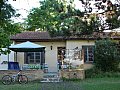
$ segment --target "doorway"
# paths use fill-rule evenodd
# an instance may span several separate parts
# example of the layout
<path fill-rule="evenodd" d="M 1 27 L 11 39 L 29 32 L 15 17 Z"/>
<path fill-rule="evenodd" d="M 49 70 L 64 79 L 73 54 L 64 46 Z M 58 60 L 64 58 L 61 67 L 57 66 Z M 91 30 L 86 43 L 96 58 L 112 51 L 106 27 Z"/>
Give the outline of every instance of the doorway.
<path fill-rule="evenodd" d="M 61 69 L 61 67 L 63 64 L 63 60 L 65 55 L 65 51 L 66 47 L 58 47 L 57 50 L 58 53 L 57 54 L 58 66 L 59 69 Z"/>

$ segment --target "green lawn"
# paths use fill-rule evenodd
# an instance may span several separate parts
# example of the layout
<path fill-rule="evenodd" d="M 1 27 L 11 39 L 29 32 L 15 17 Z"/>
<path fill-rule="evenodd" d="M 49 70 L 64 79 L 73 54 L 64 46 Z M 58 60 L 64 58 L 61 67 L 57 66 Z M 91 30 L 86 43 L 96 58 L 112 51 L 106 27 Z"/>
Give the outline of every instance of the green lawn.
<path fill-rule="evenodd" d="M 82 90 L 120 90 L 120 78 L 99 78 L 95 79 L 88 79 L 82 82 L 82 86 L 84 89 Z"/>
<path fill-rule="evenodd" d="M 0 90 L 120 90 L 120 78 L 95 78 L 93 79 L 87 79 L 80 81 L 76 81 L 72 82 L 74 81 L 69 81 L 57 83 L 41 83 L 37 81 L 38 82 L 30 82 L 27 84 L 21 85 L 23 84 L 18 84 L 6 85 L 2 85 L 4 84 L 0 83 Z"/>

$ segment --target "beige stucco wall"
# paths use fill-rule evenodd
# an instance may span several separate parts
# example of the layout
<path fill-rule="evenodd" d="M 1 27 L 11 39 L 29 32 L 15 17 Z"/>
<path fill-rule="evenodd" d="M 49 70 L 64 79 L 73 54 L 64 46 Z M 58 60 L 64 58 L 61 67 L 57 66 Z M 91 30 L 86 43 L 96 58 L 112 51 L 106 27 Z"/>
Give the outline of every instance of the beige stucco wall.
<path fill-rule="evenodd" d="M 64 42 L 35 42 L 38 44 L 42 45 L 46 47 L 45 52 L 45 63 L 49 64 L 48 65 L 48 71 L 55 72 L 57 71 L 57 62 L 58 64 L 57 59 L 57 47 L 65 47 L 66 43 Z M 52 49 L 51 51 L 51 47 L 52 45 Z"/>
<path fill-rule="evenodd" d="M 77 47 L 80 48 L 82 48 L 83 45 L 94 45 L 95 44 L 93 40 L 88 40 L 90 41 L 84 40 L 67 40 L 66 43 L 66 49 L 73 49 Z"/>
<path fill-rule="evenodd" d="M 67 41 L 66 42 L 66 49 L 73 49 L 77 47 L 80 49 L 82 49 L 82 46 L 87 45 L 95 45 L 95 44 L 94 40 L 88 40 L 90 41 L 86 40 L 69 40 Z M 84 67 L 82 68 L 87 69 L 92 68 L 94 66 L 90 63 L 86 64 L 87 63 L 84 63 Z"/>

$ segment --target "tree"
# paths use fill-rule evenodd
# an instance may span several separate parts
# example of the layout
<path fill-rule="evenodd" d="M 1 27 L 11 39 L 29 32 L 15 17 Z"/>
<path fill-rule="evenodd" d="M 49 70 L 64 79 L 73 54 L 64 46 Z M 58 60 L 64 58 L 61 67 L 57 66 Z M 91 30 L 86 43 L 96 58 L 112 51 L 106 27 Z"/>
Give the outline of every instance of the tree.
<path fill-rule="evenodd" d="M 93 13 L 95 13 L 95 17 L 97 17 L 97 19 L 95 20 L 99 21 L 99 26 L 98 24 L 99 29 L 97 30 L 101 31 L 108 30 L 112 30 L 112 29 L 120 27 L 120 1 L 118 0 L 95 0 L 95 1 L 94 5 L 93 2 L 92 4 L 93 0 L 80 0 L 84 6 L 85 12 L 87 14 L 91 14 L 92 12 L 96 10 L 97 11 Z M 94 9 L 95 7 L 95 10 Z"/>
<path fill-rule="evenodd" d="M 49 31 L 52 36 L 69 36 L 74 35 L 72 36 L 79 35 L 83 34 L 83 30 L 88 26 L 90 32 L 85 33 L 87 34 L 91 33 L 91 30 L 94 30 L 93 24 L 94 19 L 92 19 L 88 25 L 86 22 L 82 21 L 82 18 L 84 14 L 84 12 L 81 12 L 81 11 L 74 8 L 73 5 L 73 1 L 75 0 L 72 0 L 69 2 L 68 3 L 64 0 L 65 1 L 55 0 L 45 0 L 39 3 L 42 5 L 38 8 L 36 8 L 32 9 L 28 16 L 27 20 L 26 21 L 28 25 L 28 30 L 32 30 L 39 29 L 45 31 Z"/>
<path fill-rule="evenodd" d="M 105 72 L 108 71 L 113 71 L 117 70 L 119 65 L 120 59 L 120 53 L 118 51 L 116 43 L 109 39 L 105 39 L 107 40 L 102 40 L 96 41 L 95 46 L 95 56 L 94 54 L 95 58 L 95 66 L 100 70 Z"/>
<path fill-rule="evenodd" d="M 16 12 L 15 11 L 11 5 L 7 3 L 7 0 L 0 0 L 0 52 L 3 53 L 7 53 L 7 51 L 3 51 L 2 48 L 6 48 L 10 45 L 11 41 L 10 43 L 10 37 L 11 35 L 16 33 L 20 31 L 18 30 L 19 28 L 17 25 L 12 22 L 11 17 L 18 15 L 14 13 Z"/>
<path fill-rule="evenodd" d="M 77 36 L 79 37 L 85 35 L 92 35 L 93 32 L 102 32 L 106 29 L 112 29 L 116 28 L 120 26 L 120 21 L 118 18 L 120 14 L 119 13 L 119 8 L 115 5 L 109 0 L 106 1 L 100 0 L 99 1 L 95 0 L 95 6 L 98 10 L 98 11 L 102 9 L 105 12 L 100 13 L 96 12 L 97 13 L 92 13 L 93 9 L 91 5 L 91 0 L 79 0 L 83 3 L 80 4 L 83 4 L 85 10 L 81 12 L 80 10 L 75 8 L 74 5 L 74 0 L 45 0 L 40 2 L 40 6 L 39 8 L 35 8 L 31 10 L 26 21 L 28 26 L 27 29 L 29 30 L 33 30 L 38 29 L 44 31 L 48 31 L 53 36 L 62 36 L 66 37 L 73 36 Z M 107 17 L 106 18 L 105 20 L 101 19 L 101 15 L 104 14 L 103 16 Z M 107 2 L 107 6 L 103 5 L 104 2 Z M 107 11 L 106 9 L 107 7 Z"/>

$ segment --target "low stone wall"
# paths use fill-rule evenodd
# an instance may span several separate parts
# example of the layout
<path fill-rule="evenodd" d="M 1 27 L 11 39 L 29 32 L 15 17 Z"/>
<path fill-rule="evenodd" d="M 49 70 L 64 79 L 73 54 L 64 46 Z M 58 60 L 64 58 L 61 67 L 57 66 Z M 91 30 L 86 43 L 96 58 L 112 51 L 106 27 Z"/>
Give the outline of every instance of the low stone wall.
<path fill-rule="evenodd" d="M 22 73 L 27 76 L 29 81 L 41 79 L 43 78 L 43 74 L 44 74 L 42 70 L 23 70 Z M 2 79 L 2 76 L 7 75 L 13 75 L 18 73 L 20 71 L 14 70 L 0 70 L 0 79 Z"/>
<path fill-rule="evenodd" d="M 72 69 L 68 70 L 61 70 L 60 73 L 60 77 L 66 78 L 69 79 L 84 79 L 85 77 L 85 71 L 82 69 Z"/>
<path fill-rule="evenodd" d="M 81 70 L 77 69 L 78 70 L 74 69 L 67 70 L 69 69 L 65 70 L 62 70 L 59 72 L 60 78 L 64 77 L 65 78 L 72 79 L 72 78 L 76 79 L 74 78 L 79 79 L 84 79 L 85 78 L 85 74 L 84 70 L 80 69 Z M 39 80 L 43 78 L 44 72 L 41 70 L 22 70 L 23 75 L 26 75 L 27 76 L 29 81 L 35 80 Z M 0 81 L 4 75 L 10 75 L 11 76 L 18 73 L 20 71 L 16 70 L 0 70 Z"/>

